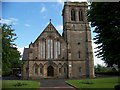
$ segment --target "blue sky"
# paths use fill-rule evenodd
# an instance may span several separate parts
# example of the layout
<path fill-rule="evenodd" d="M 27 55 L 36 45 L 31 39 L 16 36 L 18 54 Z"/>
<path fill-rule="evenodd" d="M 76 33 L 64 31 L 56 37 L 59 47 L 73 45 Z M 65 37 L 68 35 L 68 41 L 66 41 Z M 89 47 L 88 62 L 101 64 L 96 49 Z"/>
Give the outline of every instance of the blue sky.
<path fill-rule="evenodd" d="M 61 13 L 62 9 L 62 5 L 61 3 L 41 2 L 37 2 L 33 3 L 29 2 L 25 3 L 26 2 L 22 3 L 22 2 L 17 3 L 19 2 L 13 3 L 14 2 L 10 3 L 3 3 L 2 6 L 2 12 L 3 10 L 2 16 L 3 16 L 2 18 L 11 22 L 8 23 L 12 23 L 13 26 L 12 26 L 15 30 L 16 35 L 17 33 L 17 37 L 18 37 L 16 41 L 15 41 L 18 46 L 21 47 L 28 45 L 32 40 L 32 43 L 43 30 L 49 22 L 49 19 L 52 19 L 52 24 L 53 22 L 54 26 L 60 30 L 58 31 L 63 31 L 61 30 L 62 28 L 62 18 Z"/>
<path fill-rule="evenodd" d="M 2 21 L 8 24 L 12 24 L 12 28 L 14 28 L 18 38 L 15 41 L 15 42 L 17 45 L 19 51 L 22 52 L 25 46 L 26 47 L 31 43 L 29 42 L 34 42 L 35 40 L 45 28 L 49 22 L 50 19 L 52 19 L 52 22 L 53 24 L 60 33 L 61 35 L 62 31 L 62 26 L 63 22 L 62 19 L 62 15 L 63 3 L 61 2 L 3 2 L 2 5 Z M 98 64 L 103 64 L 103 62 L 98 58 L 94 56 L 95 60 L 94 62 L 95 64 L 100 63 Z M 93 42 L 93 48 L 98 45 L 95 45 Z M 92 33 L 92 38 L 93 38 L 95 34 Z"/>

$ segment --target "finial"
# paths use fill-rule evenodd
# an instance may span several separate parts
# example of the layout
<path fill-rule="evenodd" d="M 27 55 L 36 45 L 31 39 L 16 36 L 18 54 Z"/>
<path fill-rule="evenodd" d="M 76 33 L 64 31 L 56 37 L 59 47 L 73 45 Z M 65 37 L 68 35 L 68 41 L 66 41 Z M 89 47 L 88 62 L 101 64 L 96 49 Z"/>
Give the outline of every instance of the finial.
<path fill-rule="evenodd" d="M 50 18 L 50 22 L 51 24 L 51 20 Z"/>

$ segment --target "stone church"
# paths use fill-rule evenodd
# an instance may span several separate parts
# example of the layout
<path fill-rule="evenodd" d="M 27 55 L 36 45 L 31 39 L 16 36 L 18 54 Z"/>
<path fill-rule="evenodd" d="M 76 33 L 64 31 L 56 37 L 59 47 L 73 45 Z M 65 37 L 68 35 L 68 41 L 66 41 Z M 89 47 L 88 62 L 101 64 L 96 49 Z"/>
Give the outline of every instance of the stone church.
<path fill-rule="evenodd" d="M 88 21 L 87 20 L 87 3 L 83 2 L 65 2 L 64 5 L 62 13 L 63 19 L 63 32 L 62 37 L 51 22 L 51 19 L 50 22 L 47 26 L 34 42 L 29 44 L 29 48 L 24 48 L 23 56 L 24 66 L 23 64 L 22 75 L 23 79 L 31 79 L 50 78 L 77 78 L 94 77 L 94 72 L 93 53 L 92 48 L 91 33 Z"/>

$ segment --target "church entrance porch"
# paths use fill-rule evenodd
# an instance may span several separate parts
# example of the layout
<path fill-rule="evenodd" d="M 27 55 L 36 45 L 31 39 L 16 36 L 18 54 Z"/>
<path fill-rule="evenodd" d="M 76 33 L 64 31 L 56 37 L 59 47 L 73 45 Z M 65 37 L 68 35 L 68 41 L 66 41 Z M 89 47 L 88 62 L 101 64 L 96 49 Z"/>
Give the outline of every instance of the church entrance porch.
<path fill-rule="evenodd" d="M 54 68 L 51 66 L 50 65 L 47 69 L 47 76 L 50 77 L 54 77 Z"/>

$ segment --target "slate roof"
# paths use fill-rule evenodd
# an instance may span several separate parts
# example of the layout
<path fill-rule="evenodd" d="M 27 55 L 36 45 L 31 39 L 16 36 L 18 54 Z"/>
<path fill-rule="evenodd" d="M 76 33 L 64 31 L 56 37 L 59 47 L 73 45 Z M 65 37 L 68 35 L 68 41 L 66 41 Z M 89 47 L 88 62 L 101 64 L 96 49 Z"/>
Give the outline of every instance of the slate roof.
<path fill-rule="evenodd" d="M 22 59 L 24 60 L 28 60 L 30 58 L 28 56 L 31 51 L 32 53 L 32 49 L 28 48 L 24 48 L 23 57 Z"/>
<path fill-rule="evenodd" d="M 50 22 L 43 31 L 41 34 L 40 32 L 40 34 L 34 42 L 35 43 L 44 32 L 54 32 L 58 34 L 61 38 L 63 38 L 59 33 L 51 22 Z"/>

